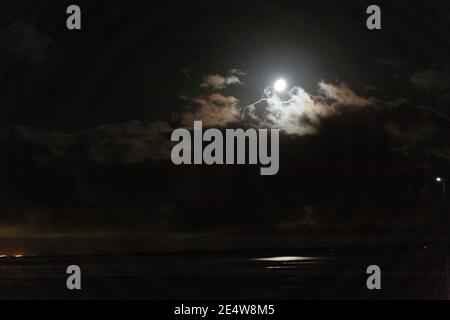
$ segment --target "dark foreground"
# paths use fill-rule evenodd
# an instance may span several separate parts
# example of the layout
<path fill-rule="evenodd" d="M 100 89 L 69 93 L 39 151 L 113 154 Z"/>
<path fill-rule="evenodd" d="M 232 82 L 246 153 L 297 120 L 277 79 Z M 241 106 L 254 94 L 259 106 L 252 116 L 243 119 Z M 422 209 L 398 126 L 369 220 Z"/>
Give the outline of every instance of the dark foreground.
<path fill-rule="evenodd" d="M 271 250 L 227 252 L 141 255 L 125 256 L 59 257 L 4 258 L 0 260 L 0 299 L 273 299 L 446 299 L 446 272 L 444 251 L 436 247 L 397 247 L 363 248 L 296 250 Z M 82 268 L 82 290 L 74 292 L 66 289 L 66 267 L 75 264 Z M 369 291 L 366 286 L 367 275 L 366 270 L 369 265 L 379 265 L 382 270 L 382 291 Z"/>

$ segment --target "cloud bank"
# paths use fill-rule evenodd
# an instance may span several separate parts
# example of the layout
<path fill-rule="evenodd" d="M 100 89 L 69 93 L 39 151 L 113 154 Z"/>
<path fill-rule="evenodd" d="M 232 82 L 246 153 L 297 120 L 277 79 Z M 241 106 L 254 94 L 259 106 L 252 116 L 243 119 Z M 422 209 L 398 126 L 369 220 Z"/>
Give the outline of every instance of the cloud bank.
<path fill-rule="evenodd" d="M 333 84 L 322 81 L 318 83 L 319 95 L 313 96 L 300 87 L 295 87 L 283 96 L 279 96 L 270 88 L 266 88 L 263 97 L 251 105 L 243 106 L 238 98 L 219 91 L 219 86 L 212 86 L 208 94 L 191 97 L 185 96 L 183 98 L 190 110 L 168 116 L 165 120 L 155 121 L 133 121 L 121 124 L 107 124 L 76 133 L 68 134 L 56 132 L 41 132 L 28 127 L 18 126 L 5 129 L 0 132 L 0 138 L 39 146 L 42 151 L 40 160 L 67 156 L 102 163 L 142 163 L 148 161 L 169 160 L 171 146 L 170 137 L 171 132 L 179 127 L 192 128 L 194 121 L 203 121 L 204 126 L 222 128 L 231 127 L 280 129 L 285 136 L 301 137 L 320 133 L 323 122 L 333 118 L 343 118 L 354 113 L 368 110 L 377 118 L 380 113 L 384 115 L 378 125 L 394 140 L 398 142 L 398 151 L 407 154 L 412 148 L 446 159 L 450 159 L 450 148 L 448 144 L 450 140 L 450 120 L 444 115 L 431 108 L 412 104 L 404 100 L 385 102 L 372 97 L 362 97 L 346 83 Z M 231 75 L 245 73 L 233 69 Z M 221 84 L 226 77 L 218 76 Z M 442 144 L 431 143 L 442 140 Z"/>

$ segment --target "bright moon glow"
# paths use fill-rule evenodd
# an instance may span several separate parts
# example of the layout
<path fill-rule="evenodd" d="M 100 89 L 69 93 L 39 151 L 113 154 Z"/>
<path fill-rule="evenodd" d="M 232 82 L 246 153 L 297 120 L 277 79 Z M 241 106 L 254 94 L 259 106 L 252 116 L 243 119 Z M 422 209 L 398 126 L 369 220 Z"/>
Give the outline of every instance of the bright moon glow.
<path fill-rule="evenodd" d="M 280 79 L 275 82 L 274 87 L 275 91 L 280 92 L 281 92 L 285 91 L 287 86 L 287 82 L 283 79 Z"/>

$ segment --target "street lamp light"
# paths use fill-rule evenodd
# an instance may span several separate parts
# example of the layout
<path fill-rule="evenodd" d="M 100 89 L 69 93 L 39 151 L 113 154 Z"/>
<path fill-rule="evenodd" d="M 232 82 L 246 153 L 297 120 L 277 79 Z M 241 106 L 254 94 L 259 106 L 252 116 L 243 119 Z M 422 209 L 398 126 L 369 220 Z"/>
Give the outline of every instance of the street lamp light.
<path fill-rule="evenodd" d="M 436 177 L 436 182 L 442 184 L 442 192 L 443 208 L 445 212 L 446 206 L 446 180 L 444 178 L 440 177 Z"/>

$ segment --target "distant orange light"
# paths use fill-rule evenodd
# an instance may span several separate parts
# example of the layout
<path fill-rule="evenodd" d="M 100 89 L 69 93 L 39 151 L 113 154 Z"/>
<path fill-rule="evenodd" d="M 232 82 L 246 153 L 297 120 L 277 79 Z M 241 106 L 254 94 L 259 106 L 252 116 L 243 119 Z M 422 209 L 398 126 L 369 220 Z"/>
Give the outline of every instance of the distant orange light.
<path fill-rule="evenodd" d="M 6 258 L 9 256 L 5 254 L 0 254 L 0 258 Z"/>
<path fill-rule="evenodd" d="M 16 258 L 20 258 L 24 257 L 24 254 L 18 253 L 19 254 L 15 254 L 14 257 Z"/>

